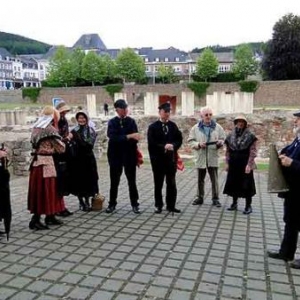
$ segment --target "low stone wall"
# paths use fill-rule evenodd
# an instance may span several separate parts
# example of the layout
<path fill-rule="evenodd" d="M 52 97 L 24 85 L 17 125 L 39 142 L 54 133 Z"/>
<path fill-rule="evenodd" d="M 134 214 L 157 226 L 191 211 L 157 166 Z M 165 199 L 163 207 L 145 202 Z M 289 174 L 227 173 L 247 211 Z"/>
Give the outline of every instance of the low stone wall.
<path fill-rule="evenodd" d="M 258 139 L 258 158 L 269 158 L 269 145 L 274 142 L 278 148 L 282 148 L 293 140 L 294 136 L 292 131 L 293 127 L 293 120 L 292 111 L 269 111 L 262 110 L 254 112 L 256 114 L 247 115 L 249 126 L 256 135 Z M 0 127 L 0 142 L 4 142 L 9 151 L 9 155 L 11 159 L 13 171 L 14 175 L 28 175 L 29 165 L 31 159 L 30 127 L 7 126 L 5 127 Z M 106 135 L 108 119 L 94 119 L 98 135 L 94 150 L 97 159 L 107 152 L 107 145 L 108 139 Z M 177 124 L 183 134 L 183 145 L 180 150 L 181 153 L 191 155 L 192 151 L 187 144 L 187 140 L 191 127 L 198 122 L 197 118 L 183 117 L 174 117 L 173 119 Z M 142 138 L 140 142 L 140 146 L 146 158 L 148 156 L 147 145 L 147 131 L 149 124 L 157 120 L 157 116 L 135 116 Z M 233 129 L 233 120 L 236 115 L 220 115 L 215 117 L 217 121 L 223 128 L 227 134 Z M 225 154 L 223 149 L 221 155 Z"/>

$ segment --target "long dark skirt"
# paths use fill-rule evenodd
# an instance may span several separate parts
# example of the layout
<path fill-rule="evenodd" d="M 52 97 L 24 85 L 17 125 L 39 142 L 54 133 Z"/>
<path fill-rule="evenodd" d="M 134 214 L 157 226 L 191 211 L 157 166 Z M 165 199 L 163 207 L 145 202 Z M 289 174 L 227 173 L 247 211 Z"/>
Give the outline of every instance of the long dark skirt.
<path fill-rule="evenodd" d="M 43 178 L 43 166 L 38 166 L 36 167 L 31 167 L 30 172 L 29 182 L 28 199 L 28 209 L 31 213 L 41 215 L 43 214 L 47 215 L 51 215 L 59 212 L 65 210 L 63 198 L 58 195 L 56 177 Z"/>
<path fill-rule="evenodd" d="M 244 198 L 252 197 L 256 194 L 256 190 L 253 172 L 252 170 L 249 174 L 245 174 L 245 170 L 248 160 L 248 156 L 246 157 L 241 155 L 241 157 L 237 153 L 234 157 L 230 157 L 229 168 L 225 185 L 223 193 L 233 197 Z"/>
<path fill-rule="evenodd" d="M 80 153 L 77 157 L 73 159 L 72 163 L 71 172 L 71 193 L 77 196 L 82 197 L 92 197 L 99 192 L 98 183 L 98 174 L 96 160 L 93 151 L 89 153 Z"/>
<path fill-rule="evenodd" d="M 10 175 L 7 169 L 4 169 L 1 165 L 0 168 L 0 216 L 0 221 L 8 217 L 11 217 L 11 210 L 10 193 L 10 189 L 9 185 Z"/>

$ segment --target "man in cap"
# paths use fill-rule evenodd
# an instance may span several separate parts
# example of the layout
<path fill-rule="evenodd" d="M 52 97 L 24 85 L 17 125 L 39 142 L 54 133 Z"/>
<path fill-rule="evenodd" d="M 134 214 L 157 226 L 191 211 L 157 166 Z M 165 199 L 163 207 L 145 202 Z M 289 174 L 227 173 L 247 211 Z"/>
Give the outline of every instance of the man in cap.
<path fill-rule="evenodd" d="M 296 136 L 292 143 L 281 150 L 279 157 L 281 162 L 283 174 L 288 184 L 289 188 L 288 192 L 281 193 L 277 196 L 284 198 L 284 215 L 283 219 L 285 223 L 284 234 L 279 251 L 268 251 L 268 256 L 272 258 L 279 259 L 286 261 L 293 261 L 297 247 L 298 235 L 300 228 L 300 217 L 299 219 L 300 211 L 299 191 L 300 175 L 300 111 L 293 114 L 295 115 L 294 125 L 294 132 Z M 290 263 L 290 267 L 300 269 L 300 258 Z"/>
<path fill-rule="evenodd" d="M 218 166 L 218 151 L 223 145 L 226 135 L 222 127 L 212 119 L 212 109 L 209 107 L 203 107 L 200 112 L 201 120 L 193 126 L 189 133 L 188 142 L 191 147 L 194 151 L 195 159 L 195 165 L 197 169 L 198 184 L 197 195 L 193 202 L 193 205 L 202 205 L 204 200 L 204 190 L 206 171 L 207 170 L 211 179 L 212 191 L 212 206 L 221 207 L 219 200 Z"/>
<path fill-rule="evenodd" d="M 158 108 L 159 110 L 159 119 L 150 125 L 148 129 L 148 147 L 154 180 L 155 213 L 161 214 L 163 206 L 162 191 L 165 178 L 166 180 L 166 205 L 167 211 L 174 213 L 180 213 L 180 210 L 175 207 L 177 196 L 176 180 L 177 162 L 178 156 L 177 152 L 182 144 L 182 135 L 176 124 L 170 120 L 170 112 L 171 108 L 169 102 L 161 104 Z"/>
<path fill-rule="evenodd" d="M 68 163 L 70 152 L 72 145 L 70 141 L 72 139 L 72 135 L 69 130 L 69 126 L 66 118 L 66 114 L 72 109 L 62 100 L 60 100 L 55 107 L 58 112 L 59 112 L 60 116 L 57 126 L 58 126 L 58 131 L 66 147 L 66 152 L 58 155 L 56 160 L 58 191 L 61 196 L 65 196 L 69 195 L 69 184 Z M 57 213 L 57 215 L 63 217 L 67 217 L 73 214 L 65 206 L 64 202 L 61 212 Z"/>
<path fill-rule="evenodd" d="M 226 169 L 228 173 L 223 193 L 232 197 L 233 201 L 231 205 L 228 209 L 230 211 L 236 211 L 238 204 L 238 198 L 245 198 L 246 202 L 245 208 L 243 212 L 244 214 L 248 214 L 252 213 L 252 198 L 256 193 L 253 171 L 256 167 L 254 160 L 257 154 L 257 138 L 248 128 L 247 118 L 243 115 L 239 115 L 234 120 L 234 128 L 227 136 L 225 140 L 226 148 L 225 158 L 226 160 Z"/>
<path fill-rule="evenodd" d="M 137 125 L 134 119 L 128 116 L 128 106 L 125 100 L 119 99 L 114 104 L 117 116 L 109 120 L 108 124 L 107 135 L 109 139 L 107 155 L 110 168 L 110 194 L 109 205 L 106 210 L 106 213 L 112 213 L 115 209 L 117 204 L 118 188 L 123 170 L 123 167 L 128 181 L 129 193 L 132 209 L 134 213 L 140 213 L 138 200 L 139 198 L 136 182 L 137 152 L 137 144 L 140 139 L 140 135 L 138 131 Z"/>

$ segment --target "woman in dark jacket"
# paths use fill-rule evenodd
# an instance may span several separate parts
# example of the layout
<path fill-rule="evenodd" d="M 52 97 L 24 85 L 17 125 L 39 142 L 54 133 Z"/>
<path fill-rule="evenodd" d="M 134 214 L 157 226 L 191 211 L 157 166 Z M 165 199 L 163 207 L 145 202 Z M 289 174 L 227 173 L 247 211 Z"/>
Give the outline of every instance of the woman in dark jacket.
<path fill-rule="evenodd" d="M 71 165 L 71 181 L 72 185 L 71 192 L 78 197 L 79 201 L 79 208 L 84 211 L 88 211 L 91 209 L 90 206 L 89 198 L 94 196 L 99 193 L 98 182 L 98 176 L 97 165 L 95 157 L 93 151 L 93 149 L 97 134 L 93 128 L 89 126 L 89 120 L 87 114 L 82 111 L 78 111 L 75 116 L 78 124 L 71 132 L 73 136 L 72 140 L 75 144 L 75 153 Z"/>
<path fill-rule="evenodd" d="M 241 115 L 234 119 L 234 123 L 235 127 L 225 140 L 226 148 L 226 167 L 228 174 L 223 193 L 233 197 L 233 201 L 228 210 L 237 210 L 237 202 L 240 197 L 246 199 L 246 205 L 243 213 L 248 214 L 252 213 L 252 198 L 256 193 L 255 183 L 253 174 L 253 170 L 256 166 L 255 165 L 254 158 L 256 157 L 257 151 L 256 143 L 257 139 L 255 135 L 247 129 L 247 119 Z"/>

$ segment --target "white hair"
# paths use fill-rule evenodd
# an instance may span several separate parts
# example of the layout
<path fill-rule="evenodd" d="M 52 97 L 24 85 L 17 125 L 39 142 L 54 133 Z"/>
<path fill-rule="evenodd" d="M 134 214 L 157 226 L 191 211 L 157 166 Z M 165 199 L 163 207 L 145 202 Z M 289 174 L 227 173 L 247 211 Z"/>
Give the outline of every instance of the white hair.
<path fill-rule="evenodd" d="M 206 106 L 202 107 L 200 111 L 200 115 L 203 116 L 205 112 L 209 111 L 212 112 L 212 110 L 209 106 Z"/>

